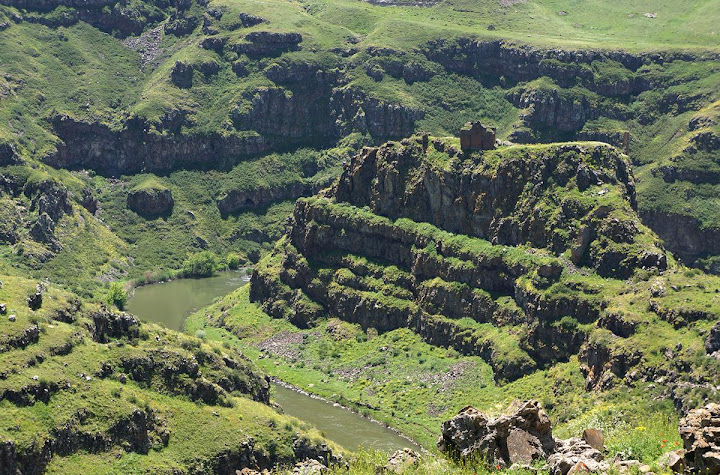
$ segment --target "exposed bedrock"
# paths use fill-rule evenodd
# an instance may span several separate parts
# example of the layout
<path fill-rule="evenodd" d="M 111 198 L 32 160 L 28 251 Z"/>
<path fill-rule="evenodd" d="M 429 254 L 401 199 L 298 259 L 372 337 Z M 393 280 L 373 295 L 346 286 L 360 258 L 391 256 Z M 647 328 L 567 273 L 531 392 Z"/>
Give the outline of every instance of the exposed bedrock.
<path fill-rule="evenodd" d="M 57 116 L 50 119 L 55 133 L 61 140 L 56 152 L 44 157 L 44 161 L 52 166 L 73 169 L 90 168 L 104 175 L 132 174 L 144 172 L 162 173 L 181 168 L 208 169 L 225 169 L 245 159 L 275 150 L 279 150 L 310 143 L 330 143 L 354 131 L 367 133 L 379 140 L 407 135 L 413 131 L 415 121 L 422 117 L 421 113 L 408 107 L 384 102 L 368 96 L 359 90 L 334 88 L 320 76 L 317 89 L 298 87 L 292 92 L 280 88 L 262 87 L 255 90 L 243 105 L 237 107 L 230 114 L 237 131 L 230 133 L 185 133 L 180 130 L 186 123 L 185 113 L 177 113 L 166 116 L 160 125 L 152 126 L 139 119 L 131 119 L 118 129 L 113 129 L 102 123 L 80 121 L 68 116 Z"/>
<path fill-rule="evenodd" d="M 666 267 L 666 257 L 660 248 L 639 246 L 635 241 L 645 232 L 635 214 L 635 183 L 627 158 L 611 148 L 602 146 L 566 145 L 553 146 L 514 155 L 510 151 L 498 153 L 508 156 L 495 167 L 479 164 L 475 167 L 462 169 L 460 162 L 461 156 L 453 150 L 449 150 L 450 165 L 446 167 L 431 166 L 427 158 L 446 146 L 436 143 L 426 148 L 420 141 L 404 141 L 403 145 L 389 144 L 378 148 L 366 149 L 352 159 L 337 185 L 336 198 L 359 207 L 368 206 L 374 213 L 394 219 L 405 217 L 418 221 L 426 221 L 448 231 L 486 239 L 495 244 L 518 245 L 527 243 L 535 247 L 548 248 L 557 253 L 572 249 L 575 263 L 587 262 L 604 275 L 628 275 L 637 267 Z M 620 207 L 599 204 L 591 208 L 572 199 L 565 199 L 559 205 L 563 213 L 551 215 L 554 204 L 546 208 L 543 204 L 557 186 L 567 189 L 576 188 L 587 193 L 590 186 L 602 187 L 597 191 L 600 198 L 613 187 L 621 196 L 623 201 Z"/>
<path fill-rule="evenodd" d="M 401 105 L 384 102 L 355 89 L 333 88 L 331 82 L 319 81 L 315 75 L 314 82 L 319 87 L 310 89 L 297 87 L 290 91 L 277 87 L 263 87 L 256 90 L 247 105 L 240 106 L 230 115 L 237 129 L 244 130 L 255 130 L 264 136 L 286 141 L 306 142 L 313 138 L 326 141 L 339 138 L 353 131 L 367 133 L 378 139 L 396 138 L 408 135 L 413 132 L 415 121 L 423 117 L 421 112 Z M 282 74 L 268 71 L 268 74 Z"/>
<path fill-rule="evenodd" d="M 145 217 L 153 217 L 167 215 L 171 212 L 174 206 L 174 200 L 171 191 L 166 188 L 154 188 L 143 188 L 130 191 L 127 197 L 127 204 L 128 208 Z"/>
<path fill-rule="evenodd" d="M 720 228 L 703 228 L 698 220 L 694 217 L 662 211 L 646 210 L 641 210 L 640 214 L 644 222 L 663 239 L 665 246 L 684 261 L 687 265 L 692 265 L 698 258 L 708 254 L 713 255 L 720 255 Z M 720 273 L 720 269 L 708 269 L 714 273 Z"/>
<path fill-rule="evenodd" d="M 630 276 L 637 268 L 666 268 L 666 258 L 655 237 L 640 223 L 634 209 L 634 181 L 626 158 L 612 147 L 587 144 L 503 148 L 466 155 L 443 143 L 422 136 L 363 150 L 349 162 L 337 184 L 316 197 L 297 201 L 286 236 L 256 268 L 251 281 L 251 300 L 261 303 L 264 310 L 273 317 L 284 318 L 303 328 L 312 327 L 319 318 L 332 316 L 383 332 L 410 327 L 430 344 L 453 348 L 463 354 L 480 356 L 491 365 L 499 382 L 510 381 L 577 354 L 587 364 L 588 388 L 607 387 L 609 375 L 620 377 L 639 360 L 635 355 L 605 354 L 604 348 L 587 342 L 587 323 L 611 330 L 619 339 L 631 336 L 635 329 L 619 317 L 606 314 L 607 303 L 600 294 L 563 281 L 563 271 L 577 272 L 577 266 L 593 267 L 603 276 Z M 510 336 L 511 342 L 493 336 L 497 329 Z M 545 291 L 556 284 L 567 291 Z M 556 254 L 570 254 L 575 264 Z"/>
<path fill-rule="evenodd" d="M 453 40 L 449 39 L 432 40 L 423 50 L 425 56 L 451 71 L 478 76 L 504 77 L 516 81 L 528 81 L 546 76 L 556 81 L 563 87 L 568 87 L 578 83 L 583 83 L 590 89 L 604 96 L 616 96 L 640 93 L 652 85 L 644 78 L 631 75 L 621 81 L 609 81 L 594 77 L 592 70 L 586 67 L 596 61 L 611 61 L 619 63 L 631 72 L 635 72 L 644 64 L 684 60 L 689 61 L 698 59 L 693 55 L 684 52 L 635 54 L 619 51 L 543 49 L 527 45 L 516 45 L 502 41 L 484 41 L 461 37 Z"/>
<path fill-rule="evenodd" d="M 40 23 L 53 27 L 62 26 L 70 26 L 80 21 L 86 22 L 107 33 L 122 37 L 141 34 L 149 25 L 162 21 L 173 2 L 169 0 L 151 0 L 130 6 L 126 0 L 0 0 L 0 4 L 17 7 L 32 13 L 28 14 L 24 12 L 13 20 Z M 41 15 L 59 7 L 65 8 L 61 15 L 50 18 Z M 190 2 L 176 2 L 175 7 L 184 5 Z"/>
<path fill-rule="evenodd" d="M 269 146 L 263 138 L 257 135 L 240 136 L 236 135 L 225 136 L 218 133 L 200 134 L 183 134 L 169 130 L 164 133 L 148 132 L 148 125 L 138 120 L 127 121 L 122 129 L 114 130 L 103 124 L 82 122 L 67 116 L 57 116 L 51 120 L 55 132 L 62 141 L 58 146 L 56 152 L 44 158 L 45 162 L 53 166 L 72 169 L 87 168 L 106 175 L 131 174 L 145 172 L 166 172 L 180 168 L 224 168 L 232 165 L 242 158 L 257 155 L 268 150 Z"/>

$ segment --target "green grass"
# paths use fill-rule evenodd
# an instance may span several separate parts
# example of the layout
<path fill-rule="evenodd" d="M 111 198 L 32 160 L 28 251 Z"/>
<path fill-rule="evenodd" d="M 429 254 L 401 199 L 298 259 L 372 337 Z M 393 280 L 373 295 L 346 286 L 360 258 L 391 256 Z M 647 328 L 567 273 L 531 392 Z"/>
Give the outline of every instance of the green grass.
<path fill-rule="evenodd" d="M 0 382 L 0 412 L 7 423 L 0 426 L 0 439 L 14 441 L 18 453 L 25 453 L 35 446 L 42 446 L 64 426 L 91 436 L 103 437 L 118 433 L 114 425 L 126 423 L 133 411 L 143 411 L 156 419 L 158 427 L 169 432 L 168 444 L 162 444 L 158 430 L 150 430 L 152 447 L 146 455 L 122 446 L 122 439 L 106 451 L 85 451 L 86 447 L 71 448 L 68 455 L 51 457 L 48 473 L 144 473 L 167 469 L 186 470 L 207 468 L 219 454 L 235 449 L 244 441 L 253 438 L 255 450 L 288 466 L 293 463 L 292 441 L 299 436 L 317 442 L 323 440 L 319 433 L 300 421 L 280 414 L 268 405 L 253 401 L 241 391 L 222 391 L 217 403 L 206 403 L 184 390 L 199 381 L 213 385 L 224 379 L 242 381 L 251 392 L 262 382 L 255 366 L 247 361 L 238 351 L 149 324 L 141 324 L 138 338 L 111 338 L 107 344 L 96 343 L 91 336 L 93 304 L 83 304 L 82 310 L 69 312 L 78 322 L 66 323 L 55 320 L 57 311 L 67 308 L 75 296 L 50 286 L 46 291 L 42 308 L 35 312 L 29 311 L 24 299 L 35 287 L 35 281 L 3 275 L 0 301 L 7 303 L 10 312 L 17 315 L 17 322 L 9 322 L 4 316 L 0 321 L 0 365 L 4 375 Z M 171 379 L 159 368 L 149 380 L 135 377 L 128 370 L 128 381 L 123 383 L 119 377 L 123 363 L 138 358 L 155 358 L 155 364 L 173 366 Z M 27 403 L 13 403 L 6 395 L 38 384 L 58 385 L 50 392 L 48 403 L 30 398 Z M 39 338 L 25 347 L 5 347 L 5 340 L 30 325 L 39 326 Z M 223 364 L 223 357 L 235 360 L 235 368 Z M 101 368 L 115 367 L 111 374 L 102 377 Z M 197 365 L 198 373 L 185 369 Z"/>
<path fill-rule="evenodd" d="M 272 319 L 248 300 L 248 285 L 188 318 L 185 330 L 190 333 L 204 328 L 208 339 L 221 342 L 226 346 L 239 347 L 266 372 L 303 389 L 356 409 L 379 420 L 388 422 L 432 451 L 442 422 L 470 403 L 491 415 L 498 415 L 515 399 L 539 398 L 548 410 L 555 425 L 555 433 L 561 437 L 579 436 L 584 428 L 604 429 L 610 455 L 621 454 L 638 458 L 646 463 L 652 463 L 664 453 L 674 448 L 679 438 L 677 434 L 677 416 L 669 403 L 651 402 L 648 395 L 657 391 L 644 384 L 635 389 L 621 388 L 605 392 L 586 392 L 577 359 L 532 374 L 510 384 L 499 386 L 494 382 L 491 368 L 479 358 L 463 356 L 454 351 L 428 345 L 409 330 L 401 329 L 379 335 L 370 331 L 364 332 L 358 326 L 333 319 L 321 321 L 313 330 L 299 330 L 284 320 Z M 304 335 L 302 343 L 289 346 L 290 358 L 257 349 L 269 338 L 281 332 L 296 332 Z M 417 473 L 429 473 L 433 470 L 461 470 L 447 461 L 431 457 Z M 361 458 L 352 465 L 362 473 L 370 462 Z M 218 321 L 221 308 L 226 309 Z M 454 372 L 460 376 L 447 378 Z"/>

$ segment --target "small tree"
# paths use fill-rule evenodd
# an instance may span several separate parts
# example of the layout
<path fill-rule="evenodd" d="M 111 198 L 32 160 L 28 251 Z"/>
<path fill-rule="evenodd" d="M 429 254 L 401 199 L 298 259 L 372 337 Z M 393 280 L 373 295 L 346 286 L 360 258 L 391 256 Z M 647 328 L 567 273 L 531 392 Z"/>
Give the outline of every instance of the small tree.
<path fill-rule="evenodd" d="M 233 270 L 238 268 L 240 264 L 240 260 L 241 260 L 239 255 L 235 253 L 229 253 L 226 257 L 226 263 L 228 268 Z"/>
<path fill-rule="evenodd" d="M 187 277 L 209 277 L 213 275 L 218 265 L 217 259 L 215 255 L 208 251 L 204 251 L 192 255 L 183 263 L 183 274 Z"/>
<path fill-rule="evenodd" d="M 108 292 L 106 296 L 106 302 L 108 305 L 115 306 L 120 310 L 124 309 L 127 302 L 127 293 L 123 286 L 120 282 L 112 282 L 109 287 Z"/>

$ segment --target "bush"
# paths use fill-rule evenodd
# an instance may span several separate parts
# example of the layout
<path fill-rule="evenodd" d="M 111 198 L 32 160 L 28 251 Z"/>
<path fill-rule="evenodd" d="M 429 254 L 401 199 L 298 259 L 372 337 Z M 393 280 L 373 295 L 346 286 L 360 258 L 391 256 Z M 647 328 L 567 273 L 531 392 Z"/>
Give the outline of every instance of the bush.
<path fill-rule="evenodd" d="M 212 253 L 208 251 L 203 251 L 192 255 L 184 262 L 182 269 L 183 275 L 186 277 L 209 277 L 213 275 L 218 265 L 217 257 Z"/>
<path fill-rule="evenodd" d="M 120 310 L 124 310 L 125 306 L 127 302 L 127 293 L 123 286 L 120 282 L 112 282 L 109 287 L 108 292 L 106 296 L 106 302 L 108 305 L 117 307 Z"/>
<path fill-rule="evenodd" d="M 226 263 L 228 268 L 233 270 L 238 268 L 240 264 L 241 259 L 239 255 L 235 253 L 229 253 L 226 257 Z"/>

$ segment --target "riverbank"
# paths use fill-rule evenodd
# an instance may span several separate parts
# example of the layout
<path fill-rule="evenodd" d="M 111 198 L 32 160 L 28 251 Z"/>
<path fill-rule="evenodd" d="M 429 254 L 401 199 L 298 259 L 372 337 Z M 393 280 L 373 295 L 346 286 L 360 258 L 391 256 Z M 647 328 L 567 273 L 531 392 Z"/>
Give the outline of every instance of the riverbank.
<path fill-rule="evenodd" d="M 362 413 L 352 408 L 327 399 L 321 396 L 302 389 L 278 378 L 270 376 L 270 380 L 274 385 L 279 386 L 293 392 L 308 398 L 330 405 L 334 408 L 341 409 L 359 417 L 371 423 L 378 425 L 391 432 L 398 437 L 409 443 L 406 447 L 429 454 L 430 452 L 408 436 L 389 424 L 378 420 L 368 415 Z M 324 432 L 323 428 L 316 425 L 318 429 Z M 396 449 L 405 448 L 403 447 L 397 447 Z M 292 415 L 289 411 L 287 414 Z M 284 409 L 286 407 L 281 405 Z"/>
<path fill-rule="evenodd" d="M 351 408 L 309 392 L 282 380 L 274 377 L 273 381 L 277 388 L 275 393 L 286 413 L 314 425 L 328 434 L 329 438 L 350 449 L 364 449 L 379 450 L 391 453 L 401 448 L 410 447 L 417 450 L 421 449 L 420 445 L 396 428 Z M 186 317 L 193 312 L 203 308 L 217 298 L 232 292 L 235 288 L 244 286 L 250 278 L 246 268 L 237 271 L 225 272 L 207 279 L 182 279 L 154 285 L 146 285 L 138 289 L 136 294 L 128 303 L 128 310 L 146 320 L 162 324 L 170 328 L 182 330 Z M 206 337 L 205 330 L 189 331 L 202 338 Z M 278 394 L 280 388 L 284 389 L 288 393 Z M 317 407 L 317 403 L 331 407 Z"/>

